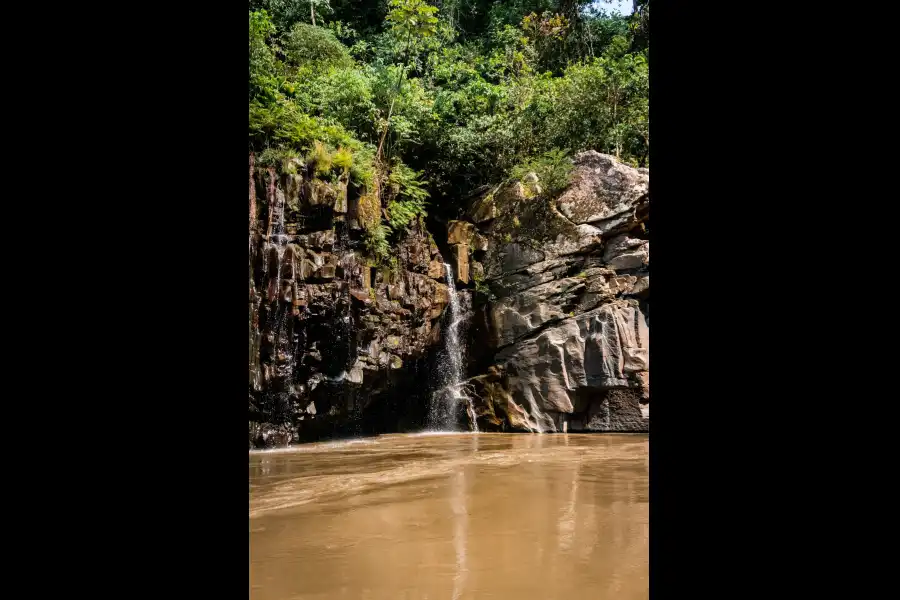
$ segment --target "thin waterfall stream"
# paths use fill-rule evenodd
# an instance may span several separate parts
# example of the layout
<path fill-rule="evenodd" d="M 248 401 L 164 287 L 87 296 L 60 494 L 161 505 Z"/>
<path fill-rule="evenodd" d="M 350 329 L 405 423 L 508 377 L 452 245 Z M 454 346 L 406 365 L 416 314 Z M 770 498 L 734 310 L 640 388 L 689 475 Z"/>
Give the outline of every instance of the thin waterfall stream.
<path fill-rule="evenodd" d="M 473 432 L 479 432 L 472 400 L 465 391 L 462 373 L 464 345 L 460 340 L 459 333 L 460 326 L 466 318 L 466 313 L 461 311 L 455 283 L 455 277 L 450 264 L 444 263 L 445 273 L 450 296 L 449 321 L 445 337 L 445 349 L 446 361 L 440 366 L 441 386 L 433 395 L 429 418 L 431 428 L 441 431 L 455 431 L 457 427 L 456 410 L 460 401 L 464 402 Z"/>

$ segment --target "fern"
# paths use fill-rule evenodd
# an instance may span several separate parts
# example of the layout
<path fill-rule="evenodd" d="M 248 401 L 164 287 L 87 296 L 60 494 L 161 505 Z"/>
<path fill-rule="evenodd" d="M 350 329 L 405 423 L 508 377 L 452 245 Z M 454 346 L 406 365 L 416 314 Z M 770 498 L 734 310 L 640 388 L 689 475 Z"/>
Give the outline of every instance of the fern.
<path fill-rule="evenodd" d="M 380 222 L 376 226 L 366 230 L 364 241 L 364 245 L 367 252 L 377 265 L 381 266 L 390 263 L 391 255 L 391 248 L 387 238 L 387 230 Z"/>
<path fill-rule="evenodd" d="M 353 155 L 351 151 L 341 145 L 332 157 L 332 162 L 333 166 L 342 169 L 347 173 L 353 165 Z"/>
<path fill-rule="evenodd" d="M 333 158 L 328 148 L 320 141 L 316 140 L 311 151 L 307 154 L 306 161 L 314 165 L 315 173 L 322 176 L 327 175 L 331 172 Z"/>
<path fill-rule="evenodd" d="M 352 180 L 359 186 L 369 190 L 373 189 L 374 185 L 374 159 L 375 151 L 373 146 L 365 145 L 357 149 L 353 157 L 353 162 L 350 168 L 350 175 Z"/>
<path fill-rule="evenodd" d="M 422 216 L 426 216 L 426 202 L 429 195 L 425 187 L 428 182 L 420 180 L 420 174 L 402 163 L 394 164 L 388 179 L 389 184 L 398 191 L 388 203 L 387 210 L 391 229 L 395 232 L 402 231 L 413 221 Z"/>

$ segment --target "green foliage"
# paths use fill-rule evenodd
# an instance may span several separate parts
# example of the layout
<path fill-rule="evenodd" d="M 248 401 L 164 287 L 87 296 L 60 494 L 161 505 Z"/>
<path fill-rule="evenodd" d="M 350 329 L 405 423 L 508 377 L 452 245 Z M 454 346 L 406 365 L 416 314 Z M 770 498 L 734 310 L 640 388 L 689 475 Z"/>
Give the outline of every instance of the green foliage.
<path fill-rule="evenodd" d="M 366 189 L 373 189 L 374 183 L 374 147 L 370 145 L 363 145 L 355 150 L 353 163 L 350 168 L 351 180 L 360 187 Z"/>
<path fill-rule="evenodd" d="M 582 47 L 582 54 L 586 57 L 593 57 L 602 52 L 615 36 L 628 36 L 631 25 L 631 17 L 615 13 L 608 13 L 599 6 L 595 6 L 589 12 L 591 18 L 583 21 L 579 32 L 580 36 L 579 41 Z"/>
<path fill-rule="evenodd" d="M 554 149 L 517 165 L 511 171 L 511 176 L 515 179 L 523 180 L 531 171 L 536 174 L 543 192 L 549 195 L 554 195 L 566 187 L 569 183 L 573 166 L 565 151 L 558 149 Z"/>
<path fill-rule="evenodd" d="M 292 145 L 298 148 L 309 148 L 316 139 L 334 146 L 341 145 L 353 146 L 361 144 L 345 128 L 329 119 L 317 117 L 304 112 L 295 104 L 281 95 L 274 102 L 266 103 L 254 98 L 249 107 L 249 125 L 251 146 L 262 148 L 280 143 L 284 145 Z"/>
<path fill-rule="evenodd" d="M 533 12 L 527 15 L 522 19 L 521 28 L 524 33 L 528 43 L 533 46 L 536 62 L 544 69 L 556 70 L 565 65 L 566 52 L 560 52 L 563 46 L 560 42 L 564 41 L 568 34 L 571 23 L 564 16 L 545 11 L 540 15 Z"/>
<path fill-rule="evenodd" d="M 326 24 L 326 28 L 339 40 L 344 44 L 348 44 L 359 37 L 359 33 L 352 27 L 348 24 L 341 21 L 333 21 Z"/>
<path fill-rule="evenodd" d="M 270 167 L 283 168 L 284 163 L 288 163 L 293 159 L 298 159 L 302 162 L 302 154 L 291 148 L 279 147 L 269 147 L 262 151 L 256 158 L 256 167 Z"/>
<path fill-rule="evenodd" d="M 391 252 L 391 247 L 387 239 L 388 233 L 388 229 L 383 224 L 379 223 L 372 228 L 365 231 L 364 242 L 365 249 L 370 257 L 376 261 L 376 265 L 380 265 L 390 264 Z"/>
<path fill-rule="evenodd" d="M 298 22 L 308 22 L 312 21 L 311 9 L 315 11 L 316 18 L 320 20 L 325 15 L 331 14 L 333 11 L 329 0 L 250 0 L 250 9 L 264 9 L 268 11 L 277 27 L 282 30 L 287 30 L 294 24 Z"/>
<path fill-rule="evenodd" d="M 408 199 L 397 200 L 393 199 L 389 201 L 387 211 L 390 219 L 389 224 L 393 231 L 401 231 L 407 227 L 409 223 L 421 216 L 426 216 L 424 203 Z"/>
<path fill-rule="evenodd" d="M 340 147 L 332 156 L 332 165 L 348 172 L 353 164 L 353 154 L 348 148 Z"/>
<path fill-rule="evenodd" d="M 438 29 L 438 19 L 434 15 L 438 12 L 437 8 L 428 4 L 423 0 L 390 0 L 390 11 L 387 16 L 386 22 L 394 33 L 408 44 L 415 46 L 420 44 L 427 38 L 434 36 Z"/>
<path fill-rule="evenodd" d="M 612 40 L 603 55 L 588 62 L 570 66 L 554 87 L 552 94 L 555 110 L 550 113 L 545 124 L 546 138 L 558 146 L 579 149 L 594 148 L 634 162 L 646 163 L 649 145 L 648 92 L 648 68 L 645 55 L 628 53 L 628 41 L 619 35 Z"/>
<path fill-rule="evenodd" d="M 275 48 L 269 45 L 270 38 L 276 32 L 267 11 L 249 12 L 249 71 L 250 97 L 260 96 L 272 99 L 277 91 Z"/>
<path fill-rule="evenodd" d="M 306 157 L 306 162 L 314 166 L 315 174 L 320 176 L 327 175 L 331 172 L 333 158 L 327 147 L 321 141 L 315 141 L 312 148 Z"/>
<path fill-rule="evenodd" d="M 427 182 L 420 179 L 420 174 L 414 171 L 405 165 L 400 163 L 395 165 L 388 177 L 388 181 L 392 188 L 397 190 L 397 194 L 389 201 L 387 209 L 391 229 L 396 232 L 402 231 L 413 221 L 426 215 L 426 201 L 429 195 L 426 189 Z"/>
<path fill-rule="evenodd" d="M 482 273 L 473 270 L 472 274 L 472 278 L 475 284 L 476 293 L 481 295 L 486 299 L 493 300 L 495 297 L 489 286 L 485 281 Z"/>
<path fill-rule="evenodd" d="M 490 25 L 494 28 L 502 27 L 505 25 L 518 25 L 529 13 L 541 13 L 553 10 L 557 8 L 556 3 L 551 0 L 510 0 L 503 2 L 493 2 L 489 14 Z"/>
<path fill-rule="evenodd" d="M 286 64 L 295 67 L 302 67 L 308 65 L 316 65 L 320 67 L 348 67 L 352 65 L 353 61 L 348 48 L 341 43 L 332 31 L 321 27 L 317 27 L 304 23 L 296 23 L 283 39 L 282 44 Z"/>
<path fill-rule="evenodd" d="M 471 190 L 535 172 L 544 195 L 556 194 L 568 184 L 571 167 L 569 156 L 589 148 L 612 154 L 633 165 L 648 166 L 649 146 L 648 63 L 649 0 L 638 0 L 635 16 L 608 15 L 602 4 L 588 0 L 445 0 L 432 6 L 424 0 L 251 0 L 249 19 L 249 145 L 261 166 L 296 168 L 286 157 L 300 158 L 322 178 L 348 171 L 356 192 L 371 200 L 365 227 L 374 256 L 397 239 L 410 224 L 428 212 L 442 218 L 457 218 Z M 376 170 L 376 152 L 383 141 Z"/>

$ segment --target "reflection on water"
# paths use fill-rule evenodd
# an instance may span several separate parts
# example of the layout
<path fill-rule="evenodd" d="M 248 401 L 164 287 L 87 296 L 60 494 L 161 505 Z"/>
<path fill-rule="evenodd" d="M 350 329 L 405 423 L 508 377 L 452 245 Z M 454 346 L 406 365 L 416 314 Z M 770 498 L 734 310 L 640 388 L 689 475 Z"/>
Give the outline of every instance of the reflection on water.
<path fill-rule="evenodd" d="M 358 598 L 377 599 L 643 599 L 648 597 L 648 435 L 543 435 L 465 434 L 457 435 L 393 435 L 348 442 L 307 445 L 279 452 L 250 453 L 250 506 L 251 600 Z"/>

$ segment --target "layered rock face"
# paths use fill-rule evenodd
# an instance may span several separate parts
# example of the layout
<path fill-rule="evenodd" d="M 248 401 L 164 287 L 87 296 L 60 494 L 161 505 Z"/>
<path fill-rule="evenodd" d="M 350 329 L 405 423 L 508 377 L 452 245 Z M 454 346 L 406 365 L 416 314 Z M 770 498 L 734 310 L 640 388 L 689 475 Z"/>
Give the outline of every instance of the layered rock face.
<path fill-rule="evenodd" d="M 459 281 L 476 285 L 483 302 L 471 329 L 476 339 L 469 347 L 483 350 L 470 356 L 474 370 L 482 373 L 470 379 L 480 430 L 569 431 L 648 431 L 649 424 L 649 174 L 646 169 L 634 169 L 607 155 L 591 151 L 577 155 L 571 184 L 556 198 L 546 196 L 535 174 L 493 191 L 475 202 L 464 221 L 450 222 L 449 236 Z"/>
<path fill-rule="evenodd" d="M 422 379 L 427 373 L 426 357 L 439 340 L 439 321 L 449 300 L 441 254 L 421 223 L 414 223 L 395 249 L 396 265 L 392 268 L 374 268 L 363 255 L 358 214 L 360 198 L 344 179 L 329 183 L 305 176 L 301 165 L 286 165 L 284 173 L 254 168 L 251 157 L 250 177 L 249 304 L 250 373 L 249 392 L 250 446 L 259 447 L 282 445 L 340 433 L 355 434 L 419 428 L 428 406 Z"/>
<path fill-rule="evenodd" d="M 548 194 L 536 174 L 497 188 L 475 200 L 463 219 L 448 223 L 446 251 L 459 289 L 459 306 L 465 322 L 459 333 L 469 361 L 463 392 L 471 398 L 479 431 L 577 431 L 622 432 L 649 431 L 649 172 L 624 165 L 607 155 L 587 151 L 575 157 L 572 181 L 562 193 Z M 434 390 L 447 383 L 441 348 L 441 323 L 450 301 L 442 254 L 421 222 L 413 223 L 395 247 L 393 267 L 373 267 L 362 248 L 362 221 L 371 218 L 369 200 L 344 179 L 323 181 L 307 175 L 300 163 L 279 170 L 254 168 L 251 157 L 249 240 L 249 435 L 251 447 L 268 447 L 332 436 L 419 430 L 424 428 Z M 473 428 L 471 413 L 459 405 L 458 423 Z"/>

